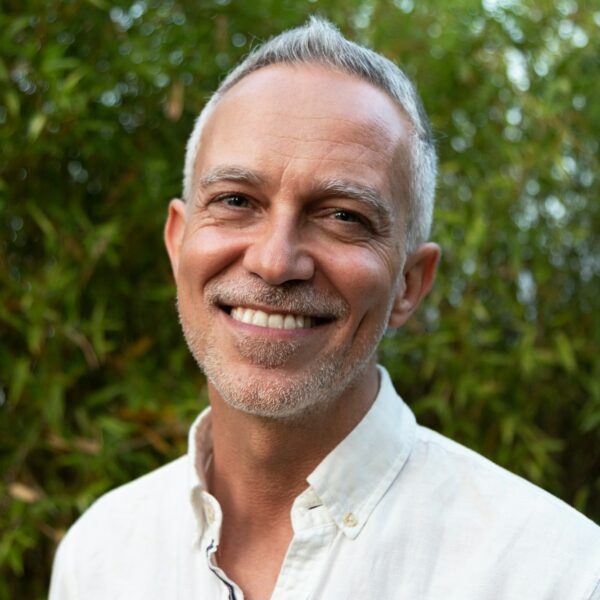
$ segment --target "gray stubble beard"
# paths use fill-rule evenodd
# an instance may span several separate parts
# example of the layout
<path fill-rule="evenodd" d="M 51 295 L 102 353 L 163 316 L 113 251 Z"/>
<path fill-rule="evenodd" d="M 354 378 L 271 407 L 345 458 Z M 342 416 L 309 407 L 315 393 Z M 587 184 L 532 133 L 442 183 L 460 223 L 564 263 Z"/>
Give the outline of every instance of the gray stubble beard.
<path fill-rule="evenodd" d="M 217 341 L 214 337 L 196 329 L 185 320 L 178 303 L 177 308 L 182 329 L 188 346 L 197 363 L 223 400 L 232 407 L 245 413 L 271 420 L 300 421 L 326 411 L 348 389 L 362 376 L 367 366 L 371 363 L 378 344 L 385 330 L 385 324 L 366 342 L 352 360 L 349 356 L 351 345 L 345 350 L 335 350 L 321 356 L 297 375 L 285 375 L 275 372 L 277 368 L 284 366 L 300 347 L 300 341 L 248 339 L 238 340 L 237 349 L 241 356 L 264 371 L 264 375 L 249 377 L 230 372 L 220 360 Z"/>
<path fill-rule="evenodd" d="M 224 401 L 232 407 L 245 413 L 268 419 L 289 421 L 300 420 L 316 413 L 324 412 L 352 381 L 357 374 L 343 372 L 351 370 L 345 364 L 343 353 L 331 353 L 322 357 L 315 367 L 304 370 L 300 375 L 283 377 L 274 370 L 283 365 L 297 351 L 299 344 L 295 342 L 268 342 L 260 340 L 246 341 L 238 346 L 239 354 L 264 370 L 264 376 L 258 375 L 254 377 L 242 376 L 225 368 L 219 357 L 215 340 L 209 339 L 201 332 L 196 332 L 180 314 L 180 321 L 187 344 L 198 365 Z"/>

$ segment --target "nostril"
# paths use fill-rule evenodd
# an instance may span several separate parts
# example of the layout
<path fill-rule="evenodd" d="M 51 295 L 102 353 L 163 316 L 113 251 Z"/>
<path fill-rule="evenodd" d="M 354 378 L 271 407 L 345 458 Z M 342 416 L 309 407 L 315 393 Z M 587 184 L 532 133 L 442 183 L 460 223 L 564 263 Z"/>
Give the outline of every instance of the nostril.
<path fill-rule="evenodd" d="M 243 264 L 247 271 L 259 277 L 264 281 L 272 285 L 280 285 L 289 281 L 311 279 L 314 269 L 309 253 L 301 241 L 297 223 L 292 216 L 286 214 L 284 217 L 273 215 L 273 219 L 269 222 L 262 233 L 246 249 Z"/>

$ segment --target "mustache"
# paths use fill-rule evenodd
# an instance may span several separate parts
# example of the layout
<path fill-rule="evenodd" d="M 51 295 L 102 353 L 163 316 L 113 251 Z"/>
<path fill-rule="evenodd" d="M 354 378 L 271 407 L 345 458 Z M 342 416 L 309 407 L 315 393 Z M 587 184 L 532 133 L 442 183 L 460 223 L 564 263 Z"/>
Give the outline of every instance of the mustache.
<path fill-rule="evenodd" d="M 345 317 L 349 311 L 349 307 L 345 300 L 339 296 L 330 292 L 316 290 L 311 283 L 300 281 L 289 281 L 279 285 L 273 286 L 259 280 L 234 281 L 220 280 L 213 280 L 205 287 L 205 296 L 209 303 L 216 305 L 238 306 L 256 304 L 271 308 L 275 311 L 328 319 L 339 319 Z"/>

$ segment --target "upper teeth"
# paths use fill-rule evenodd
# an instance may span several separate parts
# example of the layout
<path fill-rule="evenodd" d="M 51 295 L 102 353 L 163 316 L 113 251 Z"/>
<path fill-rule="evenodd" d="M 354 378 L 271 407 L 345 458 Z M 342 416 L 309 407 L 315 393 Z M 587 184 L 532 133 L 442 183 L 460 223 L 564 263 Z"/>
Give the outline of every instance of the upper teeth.
<path fill-rule="evenodd" d="M 254 310 L 249 308 L 237 307 L 231 310 L 231 317 L 238 321 L 262 327 L 285 329 L 307 328 L 314 326 L 313 318 L 300 315 L 267 313 L 260 310 Z"/>

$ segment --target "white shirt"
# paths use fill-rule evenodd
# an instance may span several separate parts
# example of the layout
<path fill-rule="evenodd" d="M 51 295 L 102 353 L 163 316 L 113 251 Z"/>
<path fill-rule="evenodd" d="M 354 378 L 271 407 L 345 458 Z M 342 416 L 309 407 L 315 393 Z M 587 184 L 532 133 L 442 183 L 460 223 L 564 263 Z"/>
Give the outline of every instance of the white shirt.
<path fill-rule="evenodd" d="M 271 600 L 323 599 L 330 600 L 600 600 L 600 528 L 564 503 L 473 452 L 428 429 L 418 426 L 411 411 L 398 397 L 385 370 L 380 369 L 381 387 L 374 405 L 355 429 L 328 455 L 307 479 L 308 488 L 292 503 L 291 518 L 294 533 Z M 242 600 L 243 592 L 215 564 L 214 552 L 220 536 L 222 514 L 217 500 L 206 490 L 203 468 L 211 452 L 210 410 L 203 411 L 190 430 L 189 454 L 100 498 L 72 527 L 60 545 L 55 561 L 49 600 Z"/>

